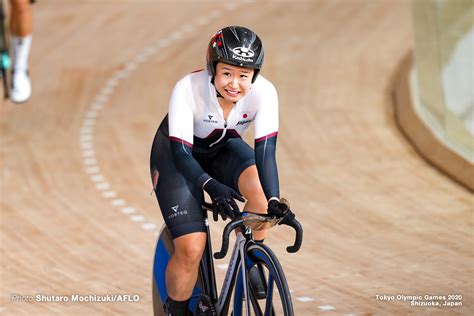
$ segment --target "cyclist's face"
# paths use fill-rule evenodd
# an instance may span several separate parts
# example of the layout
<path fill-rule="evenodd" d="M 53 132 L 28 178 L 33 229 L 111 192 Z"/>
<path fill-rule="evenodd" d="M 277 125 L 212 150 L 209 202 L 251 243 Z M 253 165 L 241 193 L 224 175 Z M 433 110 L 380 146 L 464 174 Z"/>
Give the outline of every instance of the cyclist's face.
<path fill-rule="evenodd" d="M 216 73 L 214 81 L 214 84 L 217 90 L 224 98 L 224 99 L 232 102 L 236 102 L 238 101 L 249 92 L 254 72 L 254 69 L 235 66 L 219 62 L 216 66 Z"/>

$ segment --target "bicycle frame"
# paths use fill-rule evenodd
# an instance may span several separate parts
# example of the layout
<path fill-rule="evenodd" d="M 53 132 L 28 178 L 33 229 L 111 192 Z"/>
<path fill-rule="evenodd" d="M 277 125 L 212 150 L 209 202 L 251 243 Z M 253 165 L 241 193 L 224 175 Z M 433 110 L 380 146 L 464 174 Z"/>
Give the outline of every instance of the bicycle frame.
<path fill-rule="evenodd" d="M 246 246 L 248 242 L 241 232 L 237 232 L 237 239 L 234 247 L 226 274 L 224 280 L 219 298 L 216 305 L 216 309 L 220 315 L 227 315 L 230 302 L 231 294 L 234 285 L 238 276 L 237 274 L 239 270 L 239 267 L 242 274 L 243 279 L 242 284 L 246 285 L 245 265 L 247 263 L 243 259 L 245 258 Z M 247 302 L 248 300 L 248 290 L 247 286 L 244 286 L 244 297 Z"/>
<path fill-rule="evenodd" d="M 243 262 L 245 248 L 247 241 L 241 232 L 237 232 L 237 239 L 230 260 L 221 290 L 220 294 L 217 295 L 216 277 L 215 277 L 213 252 L 212 251 L 211 235 L 209 229 L 209 221 L 207 217 L 207 210 L 205 211 L 206 216 L 205 220 L 207 233 L 207 241 L 199 268 L 202 276 L 203 276 L 204 290 L 214 304 L 218 315 L 227 315 L 229 307 L 232 289 L 237 277 L 237 272 L 241 262 Z"/>
<path fill-rule="evenodd" d="M 250 303 L 248 283 L 246 279 L 246 259 L 246 253 L 248 244 L 252 242 L 252 234 L 251 229 L 246 229 L 245 234 L 237 230 L 236 240 L 219 296 L 217 294 L 215 272 L 213 263 L 214 259 L 212 255 L 212 247 L 207 216 L 205 219 L 207 234 L 207 241 L 203 256 L 200 265 L 200 270 L 205 286 L 206 293 L 215 304 L 217 315 L 228 315 L 229 307 L 232 294 L 232 290 L 238 277 L 238 272 L 242 272 L 242 282 L 244 293 L 244 299 L 248 307 Z M 249 310 L 247 307 L 247 315 L 251 315 Z"/>

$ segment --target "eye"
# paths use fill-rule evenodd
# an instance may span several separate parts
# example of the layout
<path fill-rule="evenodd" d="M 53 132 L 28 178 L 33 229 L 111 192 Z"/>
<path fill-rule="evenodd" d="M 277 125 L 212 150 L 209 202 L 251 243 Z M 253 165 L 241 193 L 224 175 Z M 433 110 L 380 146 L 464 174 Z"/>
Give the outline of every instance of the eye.
<path fill-rule="evenodd" d="M 241 77 L 243 78 L 247 78 L 250 77 L 246 74 L 241 74 Z"/>
<path fill-rule="evenodd" d="M 231 74 L 229 72 L 225 72 L 224 71 L 223 76 L 229 77 Z"/>

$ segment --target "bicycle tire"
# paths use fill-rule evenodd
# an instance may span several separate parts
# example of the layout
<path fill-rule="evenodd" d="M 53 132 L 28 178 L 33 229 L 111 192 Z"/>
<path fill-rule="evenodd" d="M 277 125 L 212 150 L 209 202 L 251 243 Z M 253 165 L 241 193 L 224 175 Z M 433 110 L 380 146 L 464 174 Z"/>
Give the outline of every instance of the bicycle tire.
<path fill-rule="evenodd" d="M 263 244 L 255 243 L 248 247 L 247 252 L 248 260 L 254 264 L 260 264 L 264 268 L 267 292 L 267 297 L 263 300 L 258 300 L 249 285 L 249 296 L 252 315 L 261 316 L 271 316 L 275 315 L 294 316 L 293 306 L 287 281 L 282 268 L 276 256 L 270 248 Z M 234 316 L 247 315 L 243 312 L 242 305 L 242 289 L 238 289 L 240 279 L 239 277 L 234 294 Z M 246 277 L 248 281 L 248 272 L 253 264 L 247 264 L 246 269 Z"/>
<path fill-rule="evenodd" d="M 153 306 L 154 316 L 165 316 L 165 312 L 163 308 L 167 297 L 165 281 L 165 273 L 166 267 L 170 256 L 174 253 L 174 248 L 171 236 L 166 226 L 162 226 L 158 239 L 154 257 L 152 281 L 152 290 Z"/>
<path fill-rule="evenodd" d="M 173 240 L 168 228 L 164 225 L 161 230 L 158 238 L 154 257 L 152 281 L 152 295 L 154 316 L 165 316 L 165 312 L 163 308 L 167 295 L 165 277 L 165 273 L 168 262 L 171 256 L 174 252 Z M 189 309 L 190 311 L 194 311 L 199 297 L 205 288 L 205 280 L 203 279 L 201 269 L 200 271 L 190 300 Z"/>

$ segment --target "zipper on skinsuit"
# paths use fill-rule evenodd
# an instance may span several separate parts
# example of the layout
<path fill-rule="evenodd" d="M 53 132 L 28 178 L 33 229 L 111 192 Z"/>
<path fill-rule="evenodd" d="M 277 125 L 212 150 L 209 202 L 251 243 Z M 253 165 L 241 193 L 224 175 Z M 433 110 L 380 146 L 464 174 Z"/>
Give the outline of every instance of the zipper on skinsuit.
<path fill-rule="evenodd" d="M 224 119 L 224 114 L 223 109 L 222 109 L 219 104 L 218 112 L 224 120 L 224 128 L 222 134 L 218 140 L 209 145 L 209 147 L 211 147 L 215 145 L 221 141 L 225 136 L 227 131 L 227 123 L 230 118 L 235 110 L 236 110 L 237 104 L 236 102 L 235 105 L 231 110 L 227 118 L 227 119 L 228 120 Z M 222 110 L 222 115 L 221 113 Z"/>
<path fill-rule="evenodd" d="M 223 132 L 220 138 L 216 141 L 209 145 L 209 147 L 211 147 L 218 143 L 225 137 L 227 129 L 227 122 L 225 119 L 224 123 L 224 127 Z M 229 115 L 230 117 L 230 114 Z"/>

